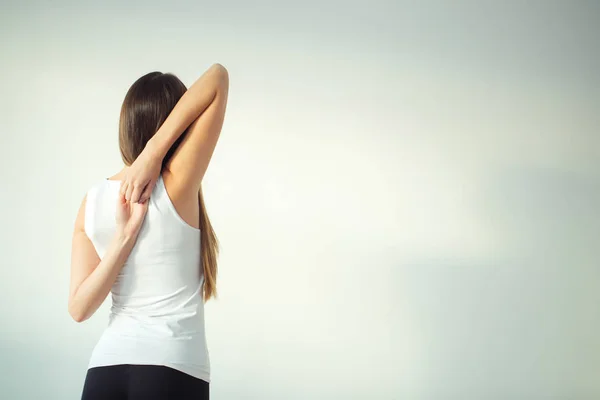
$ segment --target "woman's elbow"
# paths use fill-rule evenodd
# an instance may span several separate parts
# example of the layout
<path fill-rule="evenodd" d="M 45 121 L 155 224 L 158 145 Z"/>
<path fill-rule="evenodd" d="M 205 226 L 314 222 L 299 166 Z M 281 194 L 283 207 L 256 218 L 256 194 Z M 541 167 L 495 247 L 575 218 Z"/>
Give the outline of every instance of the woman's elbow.
<path fill-rule="evenodd" d="M 219 63 L 216 63 L 211 66 L 214 71 L 219 87 L 223 87 L 227 88 L 229 84 L 229 75 L 228 71 L 223 65 Z"/>
<path fill-rule="evenodd" d="M 222 64 L 218 63 L 214 63 L 212 66 L 212 67 L 215 71 L 216 72 L 222 76 L 227 77 L 228 77 L 228 72 L 226 68 Z"/>
<path fill-rule="evenodd" d="M 75 322 L 79 323 L 83 322 L 88 318 L 84 312 L 73 305 L 73 303 L 69 303 L 68 307 L 68 311 L 70 315 Z"/>

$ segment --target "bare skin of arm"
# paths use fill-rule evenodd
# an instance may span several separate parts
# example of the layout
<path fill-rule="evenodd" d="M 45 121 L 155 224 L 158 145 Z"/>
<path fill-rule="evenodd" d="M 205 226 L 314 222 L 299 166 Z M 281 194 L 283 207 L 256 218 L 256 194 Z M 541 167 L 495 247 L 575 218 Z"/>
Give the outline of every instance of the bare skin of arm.
<path fill-rule="evenodd" d="M 147 199 L 153 187 L 143 187 L 144 182 L 154 181 L 154 174 L 158 174 L 162 160 L 172 145 L 187 128 L 186 134 L 166 166 L 163 176 L 173 195 L 177 197 L 181 195 L 189 199 L 196 198 L 221 132 L 225 114 L 229 88 L 229 72 L 219 63 L 213 65 L 198 78 L 183 95 L 154 136 L 150 139 L 141 155 L 131 167 L 121 186 L 121 191 L 127 199 L 134 202 Z"/>
<path fill-rule="evenodd" d="M 75 223 L 72 240 L 71 271 L 68 305 L 68 312 L 76 322 L 82 322 L 91 317 L 105 300 L 118 274 L 128 257 L 136 241 L 147 207 L 147 202 L 143 204 L 131 204 L 124 202 L 124 198 L 120 199 L 122 203 L 117 205 L 117 228 L 105 254 L 101 261 L 93 245 L 84 230 L 85 207 L 87 198 L 85 196 L 80 206 Z"/>

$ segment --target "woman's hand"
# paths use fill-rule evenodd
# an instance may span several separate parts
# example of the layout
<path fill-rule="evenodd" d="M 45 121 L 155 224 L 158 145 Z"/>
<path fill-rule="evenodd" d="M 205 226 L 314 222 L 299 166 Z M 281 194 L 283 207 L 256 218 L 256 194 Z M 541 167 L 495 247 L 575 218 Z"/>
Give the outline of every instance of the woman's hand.
<path fill-rule="evenodd" d="M 155 152 L 149 142 L 146 147 L 126 171 L 122 180 L 120 189 L 120 193 L 124 196 L 126 200 L 134 203 L 143 202 L 150 198 L 151 194 L 160 174 L 162 166 L 162 158 L 156 150 Z"/>
<path fill-rule="evenodd" d="M 137 203 L 127 201 L 123 195 L 119 193 L 117 203 L 116 216 L 117 232 L 124 237 L 129 238 L 137 238 L 141 226 L 145 217 L 148 207 L 149 201 Z"/>

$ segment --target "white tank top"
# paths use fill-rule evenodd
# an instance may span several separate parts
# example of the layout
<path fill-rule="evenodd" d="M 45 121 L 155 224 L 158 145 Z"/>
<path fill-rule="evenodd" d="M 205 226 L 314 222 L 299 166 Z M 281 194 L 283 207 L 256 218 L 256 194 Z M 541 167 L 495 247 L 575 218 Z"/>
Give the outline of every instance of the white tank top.
<path fill-rule="evenodd" d="M 147 213 L 132 251 L 118 275 L 111 289 L 112 303 L 108 320 L 108 324 L 93 351 L 88 367 L 122 364 L 148 364 L 169 366 L 210 383 L 210 361 L 205 334 L 204 315 L 204 303 L 202 299 L 202 286 L 204 279 L 200 254 L 200 230 L 186 223 L 177 212 L 168 195 L 161 175 L 156 183 L 149 201 Z M 116 228 L 115 215 L 120 181 L 105 179 L 90 188 L 87 194 L 85 213 L 85 231 L 102 260 Z"/>

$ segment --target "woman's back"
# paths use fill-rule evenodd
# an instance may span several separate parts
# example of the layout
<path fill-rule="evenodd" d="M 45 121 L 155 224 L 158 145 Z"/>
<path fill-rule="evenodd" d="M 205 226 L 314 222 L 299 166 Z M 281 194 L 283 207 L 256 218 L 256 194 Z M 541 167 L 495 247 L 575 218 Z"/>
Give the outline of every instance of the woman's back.
<path fill-rule="evenodd" d="M 156 364 L 169 366 L 210 382 L 210 363 L 204 328 L 204 304 L 202 298 L 203 274 L 200 245 L 201 231 L 184 221 L 177 211 L 167 191 L 163 177 L 160 175 L 150 197 L 147 212 L 139 232 L 136 243 L 118 275 L 111 289 L 112 304 L 107 327 L 94 350 L 88 367 L 121 364 Z M 121 181 L 105 179 L 91 187 L 87 194 L 85 214 L 85 231 L 102 260 L 116 229 L 115 210 Z"/>

